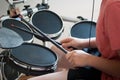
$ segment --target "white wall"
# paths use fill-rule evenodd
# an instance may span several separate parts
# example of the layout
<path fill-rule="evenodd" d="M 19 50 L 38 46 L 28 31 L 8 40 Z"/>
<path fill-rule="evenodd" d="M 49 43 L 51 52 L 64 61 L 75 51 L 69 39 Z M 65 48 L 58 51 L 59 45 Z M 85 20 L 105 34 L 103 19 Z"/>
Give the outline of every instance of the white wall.
<path fill-rule="evenodd" d="M 92 6 L 93 0 L 48 0 L 48 4 L 50 5 L 50 10 L 51 10 L 59 14 L 60 15 L 62 15 L 70 17 L 82 16 L 88 19 L 92 18 L 91 17 Z M 40 3 L 40 5 L 42 1 L 40 0 L 27 0 L 24 4 L 22 3 L 16 5 L 22 10 L 24 5 L 28 4 L 32 6 L 30 7 L 35 7 L 36 5 L 36 4 Z M 6 14 L 6 12 L 8 8 L 8 3 L 4 0 L 0 0 L 0 16 Z M 98 16 L 100 3 L 101 3 L 101 0 L 95 0 L 95 7 L 94 16 L 94 20 L 96 21 Z"/>
<path fill-rule="evenodd" d="M 64 15 L 70 17 L 82 16 L 89 19 L 91 18 L 91 12 L 92 14 L 91 10 L 92 12 L 92 7 L 93 3 L 92 5 L 93 0 L 49 0 L 50 6 L 51 4 L 51 9 L 55 11 L 56 12 L 57 12 L 62 15 Z M 95 8 L 94 19 L 96 20 L 98 15 L 99 9 L 100 0 L 95 0 Z"/>

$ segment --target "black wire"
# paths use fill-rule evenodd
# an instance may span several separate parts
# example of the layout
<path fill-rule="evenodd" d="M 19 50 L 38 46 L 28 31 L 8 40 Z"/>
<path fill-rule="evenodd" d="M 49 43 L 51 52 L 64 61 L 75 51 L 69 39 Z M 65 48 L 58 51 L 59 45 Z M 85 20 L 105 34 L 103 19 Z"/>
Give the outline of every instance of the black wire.
<path fill-rule="evenodd" d="M 91 47 L 90 43 L 91 39 L 92 29 L 93 23 L 94 13 L 95 1 L 96 0 L 93 0 L 92 5 L 92 9 L 91 20 L 90 25 L 89 38 L 89 49 Z"/>

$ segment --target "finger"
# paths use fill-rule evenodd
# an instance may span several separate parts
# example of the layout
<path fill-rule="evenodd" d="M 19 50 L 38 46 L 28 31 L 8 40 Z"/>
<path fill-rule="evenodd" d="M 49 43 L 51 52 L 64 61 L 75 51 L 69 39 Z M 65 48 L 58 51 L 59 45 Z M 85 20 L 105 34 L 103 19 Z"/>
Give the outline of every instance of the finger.
<path fill-rule="evenodd" d="M 69 52 L 67 55 L 66 53 L 66 58 L 71 66 L 74 67 L 75 67 L 75 64 L 73 56 L 75 51 L 73 51 Z"/>
<path fill-rule="evenodd" d="M 66 43 L 72 40 L 71 38 L 66 38 L 60 41 L 62 43 Z"/>
<path fill-rule="evenodd" d="M 20 12 L 19 8 L 16 8 L 16 13 L 19 14 L 20 14 Z"/>
<path fill-rule="evenodd" d="M 74 49 L 75 48 L 69 47 L 68 46 L 68 51 L 73 51 Z"/>
<path fill-rule="evenodd" d="M 67 60 L 72 56 L 71 52 L 68 52 L 65 56 L 65 57 Z"/>
<path fill-rule="evenodd" d="M 63 47 L 68 50 L 71 50 L 72 48 L 71 46 L 70 48 L 71 44 L 72 43 L 63 43 L 62 46 Z"/>
<path fill-rule="evenodd" d="M 73 63 L 73 57 L 74 51 L 69 52 L 66 56 L 67 60 L 71 63 Z"/>

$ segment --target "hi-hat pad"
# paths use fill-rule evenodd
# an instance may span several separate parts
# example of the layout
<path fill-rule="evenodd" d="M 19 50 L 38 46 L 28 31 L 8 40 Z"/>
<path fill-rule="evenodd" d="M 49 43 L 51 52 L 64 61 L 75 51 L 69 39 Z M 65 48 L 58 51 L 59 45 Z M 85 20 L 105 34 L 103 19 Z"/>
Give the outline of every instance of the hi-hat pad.
<path fill-rule="evenodd" d="M 23 41 L 22 37 L 12 30 L 11 30 L 7 28 L 2 27 L 1 29 L 0 27 L 0 48 L 13 48 L 19 46 L 23 43 Z"/>

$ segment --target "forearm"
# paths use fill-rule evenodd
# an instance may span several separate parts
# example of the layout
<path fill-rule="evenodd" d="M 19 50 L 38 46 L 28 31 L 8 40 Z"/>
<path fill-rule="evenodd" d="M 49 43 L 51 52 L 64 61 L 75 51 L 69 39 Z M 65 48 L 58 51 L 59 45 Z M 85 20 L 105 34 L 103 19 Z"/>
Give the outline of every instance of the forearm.
<path fill-rule="evenodd" d="M 89 61 L 88 64 L 88 66 L 91 66 L 101 71 L 113 76 L 120 77 L 120 61 L 116 60 L 112 60 L 101 58 L 102 57 L 91 56 L 88 61 Z"/>
<path fill-rule="evenodd" d="M 96 42 L 96 38 L 95 37 L 93 38 L 84 39 L 84 44 L 83 42 L 84 47 L 96 48 L 97 47 Z"/>

